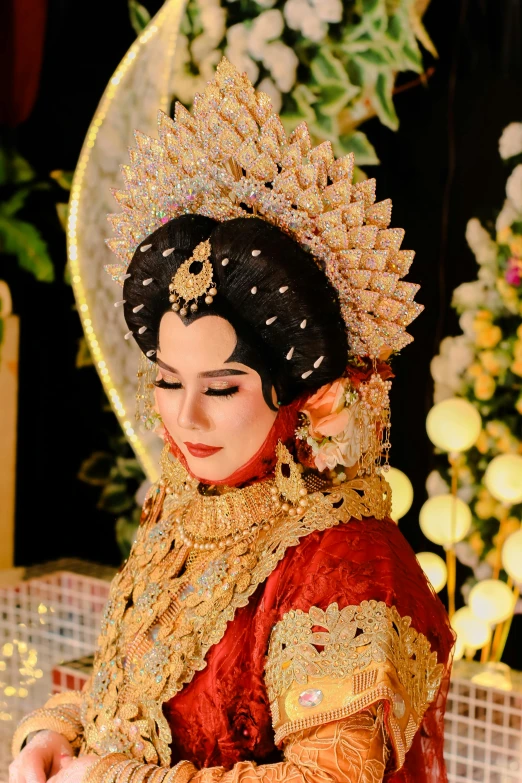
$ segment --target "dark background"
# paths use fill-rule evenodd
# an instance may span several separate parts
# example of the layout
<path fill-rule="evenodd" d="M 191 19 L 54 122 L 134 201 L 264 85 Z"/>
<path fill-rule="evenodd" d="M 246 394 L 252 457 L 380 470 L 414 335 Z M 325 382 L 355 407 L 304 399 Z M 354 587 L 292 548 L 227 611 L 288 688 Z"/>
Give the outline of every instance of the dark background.
<path fill-rule="evenodd" d="M 507 171 L 498 154 L 498 137 L 509 122 L 522 120 L 521 0 L 432 0 L 424 22 L 440 54 L 427 84 L 401 91 L 395 99 L 401 126 L 395 134 L 373 120 L 363 126 L 383 163 L 367 172 L 378 179 L 378 198 L 393 198 L 393 225 L 406 228 L 405 246 L 418 251 L 411 278 L 422 285 L 418 298 L 427 308 L 411 328 L 415 341 L 394 364 L 397 376 L 393 388 L 392 463 L 411 478 L 415 491 L 414 506 L 400 526 L 415 550 L 430 548 L 418 527 L 418 512 L 425 499 L 424 481 L 434 462 L 423 422 L 433 399 L 429 364 L 443 335 L 459 333 L 456 317 L 449 305 L 454 286 L 476 276 L 475 260 L 465 241 L 465 224 L 470 217 L 492 220 L 503 201 Z M 92 451 L 107 448 L 107 433 L 113 428 L 111 414 L 103 413 L 101 385 L 92 367 L 77 371 L 74 361 L 81 330 L 70 287 L 61 281 L 65 264 L 65 239 L 49 198 L 34 198 L 23 215 L 38 225 L 49 243 L 57 269 L 57 283 L 45 286 L 18 269 L 14 261 L 4 261 L 1 273 L 12 289 L 15 311 L 21 317 L 16 563 L 22 566 L 70 555 L 105 563 L 118 563 L 119 555 L 114 536 L 114 520 L 96 507 L 99 491 L 77 480 L 79 465 Z M 43 177 L 54 169 L 73 170 L 86 130 L 107 82 L 135 36 L 128 19 L 127 0 L 92 0 L 87 4 L 63 0 L 49 0 L 40 82 L 34 107 L 27 120 L 5 133 Z M 147 0 L 146 6 L 154 13 L 162 2 Z"/>

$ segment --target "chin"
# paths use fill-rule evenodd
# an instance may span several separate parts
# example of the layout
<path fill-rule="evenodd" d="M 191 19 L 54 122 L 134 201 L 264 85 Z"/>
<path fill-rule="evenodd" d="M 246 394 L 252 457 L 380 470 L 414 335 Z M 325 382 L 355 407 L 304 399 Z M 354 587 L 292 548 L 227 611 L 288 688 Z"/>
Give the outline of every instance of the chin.
<path fill-rule="evenodd" d="M 234 473 L 237 468 L 224 466 L 221 454 L 202 458 L 198 458 L 186 452 L 184 452 L 187 463 L 191 473 L 197 478 L 209 481 L 221 481 Z"/>

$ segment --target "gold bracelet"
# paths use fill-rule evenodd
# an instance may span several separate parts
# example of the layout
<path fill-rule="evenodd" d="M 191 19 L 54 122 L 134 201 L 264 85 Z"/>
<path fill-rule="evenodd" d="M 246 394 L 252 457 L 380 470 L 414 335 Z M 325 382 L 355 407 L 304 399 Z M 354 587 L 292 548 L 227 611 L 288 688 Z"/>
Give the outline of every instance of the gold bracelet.
<path fill-rule="evenodd" d="M 115 783 L 118 779 L 119 775 L 123 772 L 129 763 L 129 759 L 127 757 L 122 760 L 112 765 L 104 774 L 102 779 L 99 783 Z"/>
<path fill-rule="evenodd" d="M 130 783 L 143 783 L 149 774 L 157 768 L 157 766 L 153 764 L 142 764 L 134 773 L 130 779 Z"/>
<path fill-rule="evenodd" d="M 83 728 L 74 711 L 56 707 L 54 708 L 42 708 L 34 711 L 22 719 L 14 734 L 12 742 L 12 748 L 13 758 L 18 755 L 27 737 L 33 732 L 44 730 L 54 731 L 65 737 L 75 749 L 80 744 Z"/>
<path fill-rule="evenodd" d="M 132 759 L 134 760 L 129 760 L 127 766 L 120 773 L 117 783 L 128 783 L 132 775 L 136 769 L 140 766 L 142 762 Z"/>
<path fill-rule="evenodd" d="M 196 768 L 189 760 L 182 760 L 169 770 L 167 775 L 162 783 L 187 783 L 197 772 Z"/>
<path fill-rule="evenodd" d="M 124 760 L 129 760 L 122 753 L 111 753 L 101 757 L 92 765 L 88 769 L 85 778 L 81 783 L 101 783 L 106 772 L 119 763 Z"/>
<path fill-rule="evenodd" d="M 148 783 L 163 783 L 164 778 L 165 778 L 169 771 L 169 769 L 161 766 L 154 770 L 150 776 Z"/>

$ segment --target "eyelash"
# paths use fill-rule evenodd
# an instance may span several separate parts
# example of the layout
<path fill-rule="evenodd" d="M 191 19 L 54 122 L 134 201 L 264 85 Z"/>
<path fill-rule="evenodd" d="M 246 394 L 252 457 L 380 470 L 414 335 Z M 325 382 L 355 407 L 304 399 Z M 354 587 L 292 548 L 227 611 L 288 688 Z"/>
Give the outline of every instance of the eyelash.
<path fill-rule="evenodd" d="M 231 387 L 221 390 L 208 388 L 204 393 L 206 396 L 226 398 L 230 398 L 239 391 L 239 386 Z M 178 390 L 182 388 L 181 383 L 177 383 L 169 384 L 162 378 L 155 381 L 154 385 L 159 388 L 171 390 Z"/>

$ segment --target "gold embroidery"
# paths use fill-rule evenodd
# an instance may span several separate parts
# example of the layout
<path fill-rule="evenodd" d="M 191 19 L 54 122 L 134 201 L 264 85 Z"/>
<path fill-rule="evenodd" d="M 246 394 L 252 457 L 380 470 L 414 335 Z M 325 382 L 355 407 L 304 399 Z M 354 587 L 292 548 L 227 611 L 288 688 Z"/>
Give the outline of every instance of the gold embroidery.
<path fill-rule="evenodd" d="M 32 711 L 21 720 L 14 734 L 12 742 L 12 753 L 15 758 L 21 750 L 29 735 L 36 731 L 45 730 L 51 730 L 61 734 L 71 743 L 73 749 L 77 750 L 80 746 L 83 729 L 80 717 L 80 711 L 81 693 L 76 691 L 69 691 L 52 696 L 42 708 Z"/>
<path fill-rule="evenodd" d="M 187 560 L 190 551 L 181 538 L 175 520 L 186 512 L 195 499 L 196 488 L 167 493 L 164 485 L 154 487 L 149 495 L 151 508 L 146 522 L 139 529 L 136 541 L 126 566 L 113 580 L 109 600 L 104 614 L 92 681 L 83 701 L 82 718 L 85 729 L 83 750 L 101 753 L 122 752 L 148 762 L 170 763 L 170 729 L 162 711 L 162 704 L 170 699 L 204 667 L 207 651 L 221 639 L 237 608 L 245 606 L 258 585 L 269 576 L 288 548 L 310 533 L 366 516 L 382 518 L 390 512 L 389 487 L 379 475 L 347 482 L 333 490 L 327 489 L 307 495 L 307 503 L 292 517 L 281 513 L 274 524 L 258 529 L 250 540 L 235 541 L 216 551 L 200 550 L 193 562 Z M 205 501 L 221 500 L 220 496 Z"/>
<path fill-rule="evenodd" d="M 288 612 L 272 631 L 266 669 L 266 680 L 277 744 L 297 730 L 344 717 L 380 700 L 387 700 L 390 704 L 388 722 L 399 766 L 429 703 L 434 699 L 440 685 L 443 671 L 425 636 L 413 630 L 409 616 L 402 618 L 394 607 L 372 600 L 340 610 L 335 602 L 324 611 L 314 606 L 306 613 L 300 610 Z"/>

